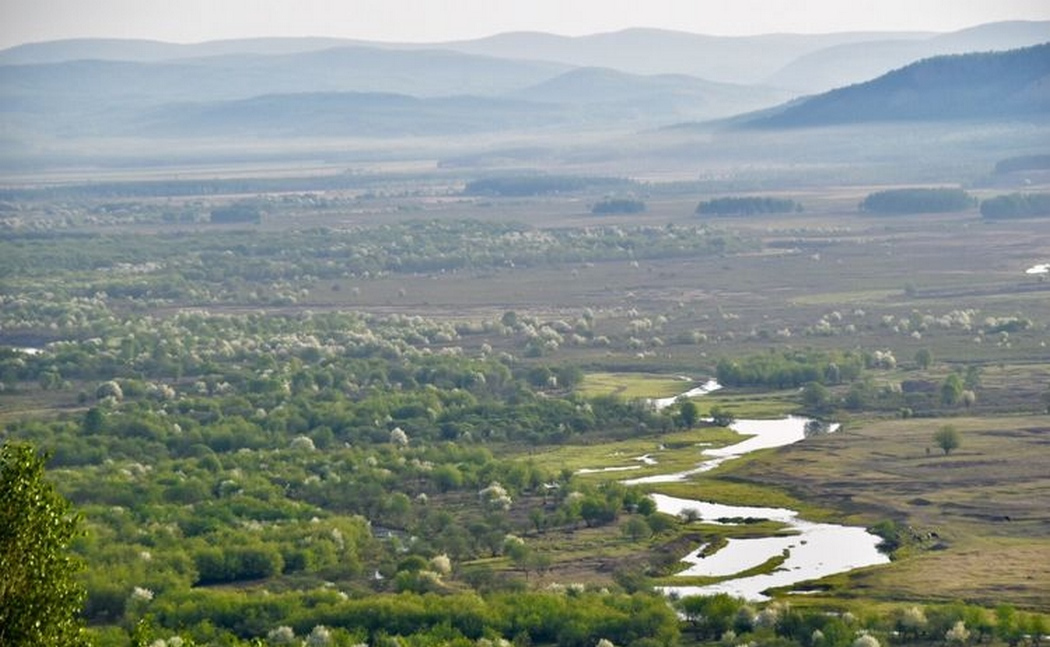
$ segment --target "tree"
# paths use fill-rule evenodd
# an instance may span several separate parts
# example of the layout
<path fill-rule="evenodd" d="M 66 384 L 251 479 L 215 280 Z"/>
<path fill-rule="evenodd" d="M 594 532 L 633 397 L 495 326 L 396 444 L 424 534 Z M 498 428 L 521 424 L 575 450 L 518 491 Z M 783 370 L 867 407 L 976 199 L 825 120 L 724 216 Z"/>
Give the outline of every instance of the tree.
<path fill-rule="evenodd" d="M 98 407 L 92 407 L 85 413 L 82 424 L 82 429 L 84 433 L 90 435 L 97 434 L 103 431 L 105 423 L 104 415 Z"/>
<path fill-rule="evenodd" d="M 950 406 L 958 404 L 961 400 L 962 394 L 964 390 L 964 385 L 962 380 L 958 374 L 952 373 L 946 378 L 941 387 L 941 400 L 942 404 Z"/>
<path fill-rule="evenodd" d="M 122 400 L 124 395 L 121 387 L 115 380 L 109 380 L 98 385 L 96 389 L 96 398 L 100 400 L 111 397 L 118 402 Z"/>
<path fill-rule="evenodd" d="M 730 427 L 735 421 L 735 417 L 730 412 L 719 406 L 714 406 L 711 410 L 712 423 L 716 426 L 723 427 Z"/>
<path fill-rule="evenodd" d="M 928 623 L 927 617 L 922 609 L 918 606 L 913 606 L 902 611 L 896 623 L 897 630 L 904 639 L 918 640 L 919 636 L 923 633 Z"/>
<path fill-rule="evenodd" d="M 969 390 L 975 391 L 979 389 L 982 384 L 981 367 L 976 365 L 971 365 L 967 367 L 964 379 L 964 387 Z"/>
<path fill-rule="evenodd" d="M 624 525 L 621 532 L 632 541 L 636 542 L 644 538 L 648 538 L 652 532 L 650 527 L 642 517 L 632 516 Z"/>
<path fill-rule="evenodd" d="M 0 452 L 0 544 L 0 645 L 88 645 L 79 617 L 84 592 L 75 580 L 80 564 L 67 550 L 77 533 L 78 518 L 71 511 L 71 506 L 44 477 L 44 460 L 27 443 L 5 443 Z"/>
<path fill-rule="evenodd" d="M 831 425 L 825 421 L 817 419 L 811 419 L 806 422 L 804 428 L 804 436 L 807 438 L 826 434 L 831 431 Z"/>
<path fill-rule="evenodd" d="M 695 210 L 697 214 L 732 215 L 751 215 L 759 213 L 786 213 L 803 211 L 802 205 L 792 200 L 767 197 L 745 196 L 747 197 L 722 197 L 699 203 Z"/>
<path fill-rule="evenodd" d="M 644 202 L 639 200 L 622 198 L 614 198 L 600 201 L 593 206 L 591 210 L 593 214 L 627 214 L 640 213 L 646 211 L 646 206 Z"/>
<path fill-rule="evenodd" d="M 932 352 L 926 348 L 922 348 L 915 353 L 915 361 L 918 368 L 925 370 L 929 368 L 933 360 Z"/>
<path fill-rule="evenodd" d="M 831 393 L 827 388 L 818 382 L 809 382 L 803 387 L 802 396 L 803 403 L 809 410 L 816 411 L 822 411 L 829 407 L 831 400 Z"/>
<path fill-rule="evenodd" d="M 975 199 L 962 189 L 952 188 L 907 188 L 882 191 L 868 195 L 860 205 L 862 211 L 873 213 L 896 214 L 938 213 L 962 211 L 975 206 Z"/>
<path fill-rule="evenodd" d="M 970 637 L 970 632 L 965 626 L 964 621 L 958 619 L 945 635 L 946 642 L 962 644 L 967 642 Z"/>
<path fill-rule="evenodd" d="M 958 448 L 961 444 L 961 439 L 958 430 L 953 426 L 949 425 L 945 425 L 938 430 L 934 435 L 934 440 L 938 447 L 942 449 L 946 456 L 953 450 Z"/>
<path fill-rule="evenodd" d="M 852 647 L 879 647 L 880 643 L 875 637 L 867 633 L 861 633 L 852 643 Z"/>
<path fill-rule="evenodd" d="M 691 429 L 695 426 L 699 419 L 700 413 L 699 408 L 695 402 L 685 399 L 679 403 L 679 416 L 682 423 L 687 429 Z"/>

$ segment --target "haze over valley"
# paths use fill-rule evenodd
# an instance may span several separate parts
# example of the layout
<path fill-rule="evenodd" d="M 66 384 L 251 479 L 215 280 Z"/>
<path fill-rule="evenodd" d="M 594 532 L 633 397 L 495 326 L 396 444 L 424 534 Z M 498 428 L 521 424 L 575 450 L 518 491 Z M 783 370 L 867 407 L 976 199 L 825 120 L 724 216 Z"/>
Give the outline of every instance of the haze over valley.
<path fill-rule="evenodd" d="M 480 0 L 443 3 L 286 1 L 144 4 L 99 0 L 87 14 L 66 0 L 38 0 L 4 16 L 0 72 L 0 645 L 396 647 L 771 645 L 847 647 L 910 645 L 1040 646 L 1050 634 L 1050 14 L 1038 3 L 856 2 L 774 2 L 605 4 L 600 14 L 572 2 Z"/>

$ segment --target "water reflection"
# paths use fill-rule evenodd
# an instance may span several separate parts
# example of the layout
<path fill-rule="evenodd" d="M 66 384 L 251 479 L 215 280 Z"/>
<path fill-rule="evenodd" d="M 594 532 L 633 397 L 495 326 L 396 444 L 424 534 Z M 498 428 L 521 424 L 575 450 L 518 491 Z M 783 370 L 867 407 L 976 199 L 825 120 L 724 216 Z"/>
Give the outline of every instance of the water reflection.
<path fill-rule="evenodd" d="M 735 506 L 656 494 L 653 498 L 659 511 L 674 515 L 687 515 L 713 523 L 733 523 L 745 519 L 772 520 L 786 525 L 785 536 L 733 539 L 712 555 L 701 557 L 703 547 L 682 559 L 690 565 L 680 576 L 726 577 L 752 569 L 778 557 L 784 557 L 783 563 L 770 573 L 734 578 L 713 585 L 661 587 L 664 592 L 682 596 L 724 593 L 757 601 L 768 599 L 763 592 L 772 587 L 782 587 L 866 566 L 888 563 L 888 557 L 876 549 L 881 539 L 862 528 L 812 522 L 799 518 L 796 510 L 751 506 Z M 790 417 L 779 420 L 739 420 L 731 428 L 749 438 L 733 445 L 704 451 L 705 460 L 692 469 L 680 472 L 628 480 L 626 484 L 637 484 L 681 481 L 752 451 L 789 445 L 805 438 L 807 418 Z"/>

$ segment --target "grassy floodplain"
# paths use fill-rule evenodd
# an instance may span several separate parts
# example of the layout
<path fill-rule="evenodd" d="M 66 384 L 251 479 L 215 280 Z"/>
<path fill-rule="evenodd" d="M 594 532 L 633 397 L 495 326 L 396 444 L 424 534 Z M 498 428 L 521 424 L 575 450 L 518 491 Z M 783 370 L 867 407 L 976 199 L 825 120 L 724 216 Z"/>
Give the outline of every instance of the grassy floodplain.
<path fill-rule="evenodd" d="M 0 263 L 4 297 L 0 317 L 0 412 L 4 441 L 27 440 L 52 453 L 49 469 L 56 486 L 84 515 L 85 537 L 73 547 L 85 560 L 86 619 L 101 645 L 128 645 L 138 622 L 149 617 L 158 639 L 180 630 L 202 644 L 255 640 L 286 624 L 300 637 L 370 604 L 413 605 L 423 631 L 437 634 L 445 618 L 463 640 L 524 637 L 536 644 L 594 644 L 609 625 L 595 622 L 573 634 L 506 611 L 509 598 L 568 609 L 605 605 L 587 617 L 619 618 L 630 605 L 648 605 L 665 644 L 696 642 L 698 629 L 643 592 L 674 580 L 682 556 L 704 544 L 780 531 L 767 522 L 728 528 L 641 512 L 647 492 L 798 510 L 807 519 L 889 529 L 898 545 L 892 563 L 807 583 L 808 596 L 771 592 L 797 609 L 855 615 L 862 627 L 891 643 L 901 609 L 919 605 L 946 619 L 972 604 L 988 619 L 1004 604 L 1028 622 L 1050 613 L 1047 416 L 1050 375 L 1050 283 L 1025 269 L 1050 260 L 1050 220 L 983 221 L 976 208 L 946 214 L 883 217 L 859 213 L 855 207 L 870 191 L 904 184 L 898 169 L 835 167 L 833 177 L 803 166 L 759 181 L 756 168 L 710 182 L 665 178 L 644 184 L 649 209 L 643 214 L 598 216 L 589 212 L 603 191 L 515 198 L 464 196 L 460 189 L 481 170 L 407 162 L 362 176 L 354 190 L 174 196 L 63 194 L 65 183 L 41 185 L 4 203 Z M 695 400 L 704 419 L 716 408 L 740 419 L 806 414 L 845 425 L 843 431 L 746 456 L 684 483 L 625 488 L 620 479 L 691 468 L 708 448 L 732 444 L 739 436 L 703 422 L 686 429 L 676 406 L 655 413 L 644 401 L 673 396 L 718 375 L 720 362 L 819 363 L 824 392 L 777 381 L 731 385 Z M 798 200 L 801 213 L 701 219 L 693 213 L 698 200 L 722 193 L 761 193 Z M 925 181 L 987 183 L 995 149 L 956 166 L 942 159 Z M 213 224 L 210 210 L 248 199 L 261 210 L 258 223 Z M 340 645 L 387 638 L 363 622 L 335 632 Z M 488 604 L 476 624 L 434 610 L 453 598 L 459 607 Z M 946 424 L 958 429 L 962 445 L 944 456 L 932 435 Z M 633 164 L 600 159 L 574 170 L 628 174 Z M 953 375 L 962 387 L 958 399 L 941 396 Z M 1050 191 L 1048 178 L 1033 174 L 1029 190 Z"/>

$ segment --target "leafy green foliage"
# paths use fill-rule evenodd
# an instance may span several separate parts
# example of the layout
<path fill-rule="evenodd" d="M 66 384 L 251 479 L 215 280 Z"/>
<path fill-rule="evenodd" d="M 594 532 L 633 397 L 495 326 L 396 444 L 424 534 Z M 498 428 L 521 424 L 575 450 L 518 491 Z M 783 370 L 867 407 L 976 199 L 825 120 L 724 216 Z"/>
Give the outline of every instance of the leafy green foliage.
<path fill-rule="evenodd" d="M 99 297 L 153 300 L 187 299 L 198 303 L 245 302 L 273 305 L 292 305 L 302 296 L 298 290 L 277 291 L 263 288 L 267 283 L 301 281 L 305 278 L 330 280 L 365 279 L 386 274 L 447 271 L 512 266 L 545 266 L 557 263 L 680 257 L 722 253 L 746 247 L 740 239 L 702 227 L 608 227 L 542 230 L 516 224 L 472 221 L 435 220 L 398 223 L 351 230 L 312 229 L 277 232 L 253 231 L 143 235 L 137 233 L 41 235 L 31 232 L 6 235 L 0 242 L 0 276 L 18 275 L 22 277 L 64 276 L 62 302 Z"/>
<path fill-rule="evenodd" d="M 994 171 L 998 174 L 1003 174 L 1021 171 L 1034 170 L 1050 169 L 1050 155 L 1043 154 L 1041 155 L 1030 155 L 1011 157 L 998 161 L 995 165 Z"/>
<path fill-rule="evenodd" d="M 210 215 L 210 221 L 215 224 L 227 224 L 250 223 L 258 224 L 261 220 L 262 215 L 260 209 L 254 204 L 246 202 L 240 202 L 212 209 Z"/>
<path fill-rule="evenodd" d="M 766 213 L 789 213 L 802 211 L 802 205 L 795 201 L 788 199 L 765 197 L 750 196 L 748 197 L 724 197 L 700 202 L 695 211 L 698 215 L 750 215 Z"/>
<path fill-rule="evenodd" d="M 0 645 L 70 645 L 87 644 L 79 618 L 84 591 L 74 579 L 81 563 L 68 550 L 76 536 L 78 520 L 67 502 L 44 477 L 44 460 L 27 444 L 5 442 L 0 451 L 0 592 Z"/>
<path fill-rule="evenodd" d="M 1050 44 L 1043 44 L 1006 51 L 937 56 L 921 60 L 867 82 L 836 89 L 794 104 L 770 115 L 758 117 L 753 123 L 763 127 L 800 127 L 848 123 L 982 119 L 1002 119 L 1006 117 L 1027 117 L 1045 112 L 1045 105 L 1030 89 L 1050 72 Z"/>
<path fill-rule="evenodd" d="M 756 354 L 737 359 L 724 358 L 717 363 L 716 372 L 718 381 L 725 386 L 765 386 L 775 388 L 796 388 L 808 383 L 831 384 L 856 380 L 865 366 L 865 357 L 855 353 L 837 353 L 786 351 L 781 353 Z"/>
<path fill-rule="evenodd" d="M 595 203 L 591 210 L 593 214 L 628 214 L 641 213 L 646 210 L 646 205 L 643 201 L 639 200 L 624 198 L 610 198 Z"/>
<path fill-rule="evenodd" d="M 946 188 L 912 188 L 910 189 L 896 189 L 876 192 L 868 195 L 860 204 L 860 209 L 866 212 L 884 214 L 908 214 L 954 212 L 972 208 L 975 204 L 975 199 L 962 189 Z"/>
<path fill-rule="evenodd" d="M 997 196 L 982 201 L 980 207 L 982 217 L 990 219 L 1000 219 L 1050 216 L 1050 194 L 1044 193 L 1013 193 L 1013 194 Z"/>
<path fill-rule="evenodd" d="M 958 430 L 952 425 L 945 425 L 940 428 L 934 433 L 933 438 L 936 445 L 947 455 L 957 448 L 961 445 L 961 436 Z"/>
<path fill-rule="evenodd" d="M 961 401 L 965 385 L 962 378 L 956 373 L 952 373 L 946 377 L 941 386 L 940 395 L 941 393 L 941 403 L 948 406 L 953 406 L 957 404 Z"/>
<path fill-rule="evenodd" d="M 514 197 L 533 196 L 578 192 L 583 190 L 614 186 L 631 186 L 630 181 L 617 178 L 569 176 L 526 175 L 522 176 L 496 177 L 479 179 L 468 182 L 464 190 L 464 194 L 478 196 L 510 196 Z"/>

